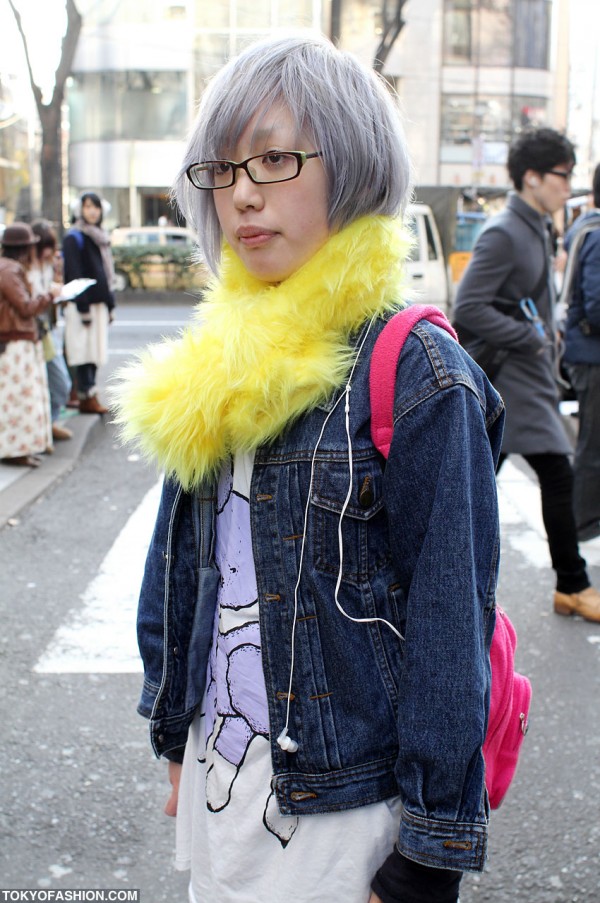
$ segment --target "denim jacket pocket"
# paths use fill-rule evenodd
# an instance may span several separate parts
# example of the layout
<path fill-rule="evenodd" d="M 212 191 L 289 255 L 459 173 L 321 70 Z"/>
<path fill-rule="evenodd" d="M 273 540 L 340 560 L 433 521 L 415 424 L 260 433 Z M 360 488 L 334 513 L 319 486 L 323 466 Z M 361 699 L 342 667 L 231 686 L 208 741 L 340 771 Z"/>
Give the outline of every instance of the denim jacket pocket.
<path fill-rule="evenodd" d="M 317 461 L 311 499 L 313 523 L 312 528 L 314 560 L 315 569 L 325 574 L 338 575 L 340 566 L 339 537 L 340 519 L 342 523 L 343 554 L 342 579 L 358 586 L 366 581 L 390 559 L 387 522 L 383 501 L 383 476 L 380 461 L 376 455 L 353 457 L 351 480 L 347 456 Z M 351 489 L 346 506 L 350 482 Z"/>

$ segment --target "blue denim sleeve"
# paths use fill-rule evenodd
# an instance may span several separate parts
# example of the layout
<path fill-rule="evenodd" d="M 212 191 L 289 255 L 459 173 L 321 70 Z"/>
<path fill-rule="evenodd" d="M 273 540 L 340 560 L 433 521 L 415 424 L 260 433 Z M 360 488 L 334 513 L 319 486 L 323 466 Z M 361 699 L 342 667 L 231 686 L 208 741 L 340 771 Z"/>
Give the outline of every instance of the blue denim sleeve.
<path fill-rule="evenodd" d="M 395 565 L 405 588 L 406 628 L 398 717 L 399 751 L 396 772 L 404 808 L 397 848 L 410 859 L 432 867 L 463 870 L 482 870 L 486 857 L 488 812 L 482 751 L 487 723 L 490 684 L 489 649 L 494 624 L 495 594 L 499 556 L 499 524 L 494 464 L 500 447 L 503 416 L 502 401 L 479 371 L 460 359 L 461 349 L 453 350 L 454 373 L 439 356 L 432 381 L 419 380 L 420 363 L 403 356 L 399 369 L 393 440 L 385 471 L 385 493 Z"/>

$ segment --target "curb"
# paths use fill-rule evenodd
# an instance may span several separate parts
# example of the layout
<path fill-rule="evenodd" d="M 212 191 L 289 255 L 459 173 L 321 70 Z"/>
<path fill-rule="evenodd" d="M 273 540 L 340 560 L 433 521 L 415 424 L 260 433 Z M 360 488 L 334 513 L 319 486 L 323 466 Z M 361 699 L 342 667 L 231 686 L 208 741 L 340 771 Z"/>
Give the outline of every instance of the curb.
<path fill-rule="evenodd" d="M 73 433 L 73 439 L 54 443 L 54 454 L 43 456 L 43 461 L 39 468 L 18 468 L 0 463 L 0 530 L 6 526 L 17 525 L 9 522 L 15 520 L 27 508 L 63 477 L 73 469 L 87 443 L 94 433 L 102 427 L 102 417 L 98 415 L 82 415 L 76 414 L 67 418 L 66 423 Z"/>

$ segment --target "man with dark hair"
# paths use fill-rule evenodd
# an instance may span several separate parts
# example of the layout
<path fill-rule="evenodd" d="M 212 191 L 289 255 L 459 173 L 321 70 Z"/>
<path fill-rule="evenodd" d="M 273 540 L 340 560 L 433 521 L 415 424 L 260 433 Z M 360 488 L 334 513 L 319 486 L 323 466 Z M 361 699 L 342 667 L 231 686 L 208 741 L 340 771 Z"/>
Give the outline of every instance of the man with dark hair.
<path fill-rule="evenodd" d="M 524 131 L 514 140 L 509 149 L 507 167 L 509 176 L 517 192 L 525 191 L 528 183 L 526 176 L 531 176 L 531 172 L 540 176 L 551 174 L 554 167 L 571 171 L 576 162 L 573 144 L 564 135 L 552 129 L 546 128 L 542 128 L 532 131 Z M 549 205 L 553 208 L 544 210 L 550 215 L 558 209 L 553 202 Z M 539 187 L 534 185 L 529 187 Z"/>
<path fill-rule="evenodd" d="M 553 273 L 551 218 L 569 199 L 571 174 L 576 159 L 572 143 L 557 131 L 545 128 L 523 132 L 510 147 L 507 167 L 515 190 L 510 192 L 505 209 L 488 221 L 476 244 L 471 261 L 459 285 L 455 305 L 455 322 L 464 346 L 486 370 L 506 403 L 506 421 L 499 467 L 509 454 L 521 454 L 536 473 L 541 488 L 542 512 L 556 584 L 554 611 L 563 615 L 578 614 L 590 621 L 600 622 L 600 592 L 590 585 L 586 564 L 580 554 L 573 505 L 573 471 L 569 458 L 572 448 L 559 412 L 557 338 Z"/>
<path fill-rule="evenodd" d="M 593 209 L 578 219 L 566 235 L 565 247 L 570 257 L 567 273 L 572 276 L 566 291 L 568 306 L 566 320 L 564 361 L 579 404 L 579 425 L 574 465 L 574 509 L 579 541 L 587 541 L 600 535 L 600 164 L 595 169 L 593 180 Z"/>

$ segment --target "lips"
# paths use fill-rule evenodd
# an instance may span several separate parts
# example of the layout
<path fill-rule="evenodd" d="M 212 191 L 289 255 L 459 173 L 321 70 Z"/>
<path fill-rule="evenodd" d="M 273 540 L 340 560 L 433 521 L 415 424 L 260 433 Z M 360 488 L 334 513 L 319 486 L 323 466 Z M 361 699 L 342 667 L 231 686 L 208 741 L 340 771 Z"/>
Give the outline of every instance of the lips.
<path fill-rule="evenodd" d="M 247 247 L 257 247 L 267 243 L 277 234 L 276 232 L 259 226 L 245 225 L 238 227 L 235 233 L 240 243 Z"/>

